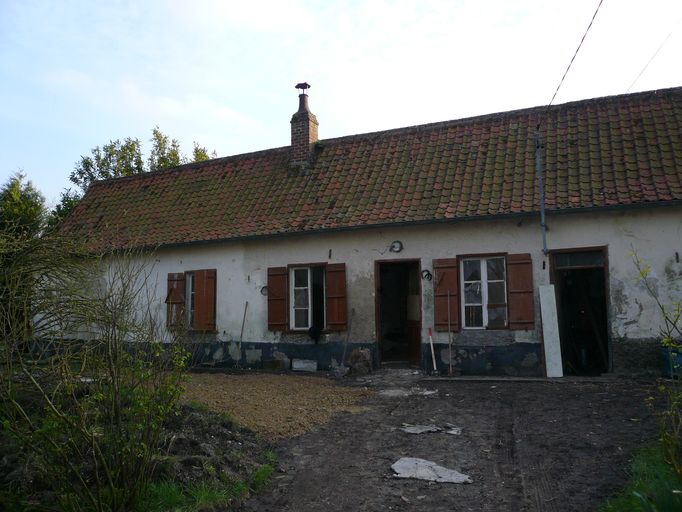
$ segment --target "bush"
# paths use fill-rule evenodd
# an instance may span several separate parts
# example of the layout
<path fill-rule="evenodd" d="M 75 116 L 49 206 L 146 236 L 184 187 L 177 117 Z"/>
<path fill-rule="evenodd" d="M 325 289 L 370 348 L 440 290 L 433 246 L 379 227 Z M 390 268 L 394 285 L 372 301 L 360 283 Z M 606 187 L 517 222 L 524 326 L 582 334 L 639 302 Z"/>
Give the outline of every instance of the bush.
<path fill-rule="evenodd" d="M 85 254 L 66 241 L 55 238 L 29 239 L 0 238 L 0 248 L 5 248 L 2 281 L 5 291 L 0 301 L 1 333 L 0 424 L 22 449 L 33 472 L 54 494 L 55 501 L 65 510 L 129 511 L 152 479 L 158 453 L 162 423 L 173 411 L 182 389 L 187 353 L 179 339 L 168 345 L 161 344 L 160 331 L 149 308 L 153 292 L 148 285 L 153 266 L 144 253 L 119 254 L 114 257 L 95 257 Z"/>

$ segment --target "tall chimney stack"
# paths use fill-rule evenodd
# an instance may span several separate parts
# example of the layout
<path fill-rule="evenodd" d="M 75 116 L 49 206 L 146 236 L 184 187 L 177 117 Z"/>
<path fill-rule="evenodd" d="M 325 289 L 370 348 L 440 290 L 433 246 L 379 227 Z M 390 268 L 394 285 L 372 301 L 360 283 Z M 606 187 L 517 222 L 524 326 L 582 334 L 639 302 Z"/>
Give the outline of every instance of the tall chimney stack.
<path fill-rule="evenodd" d="M 301 90 L 299 97 L 299 106 L 298 111 L 291 117 L 291 144 L 290 167 L 306 167 L 310 164 L 313 148 L 318 139 L 318 122 L 314 114 L 309 110 L 308 103 L 308 96 L 305 91 L 311 86 L 308 83 L 304 82 L 296 85 L 297 89 Z"/>

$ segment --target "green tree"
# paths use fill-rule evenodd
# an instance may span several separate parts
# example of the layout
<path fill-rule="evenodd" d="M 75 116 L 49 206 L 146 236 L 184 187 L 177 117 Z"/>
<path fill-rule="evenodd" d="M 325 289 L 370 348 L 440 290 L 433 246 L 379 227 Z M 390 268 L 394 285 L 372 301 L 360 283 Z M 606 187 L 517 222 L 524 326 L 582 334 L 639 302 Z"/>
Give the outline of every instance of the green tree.
<path fill-rule="evenodd" d="M 128 137 L 121 142 L 120 140 L 112 141 L 102 146 L 93 148 L 90 156 L 82 156 L 68 178 L 84 192 L 93 181 L 140 174 L 146 171 L 142 156 L 140 139 Z"/>
<path fill-rule="evenodd" d="M 200 146 L 195 140 L 193 150 L 193 162 L 199 162 L 208 160 L 212 158 L 217 158 L 217 153 L 213 150 L 210 154 L 206 148 L 207 147 Z"/>
<path fill-rule="evenodd" d="M 65 219 L 76 206 L 91 183 L 95 181 L 134 175 L 181 165 L 190 162 L 198 162 L 218 157 L 215 151 L 210 152 L 195 141 L 191 161 L 182 154 L 179 141 L 166 135 L 157 126 L 152 129 L 151 148 L 148 159 L 143 158 L 141 142 L 138 138 L 128 138 L 112 141 L 102 146 L 91 149 L 90 155 L 80 157 L 69 177 L 70 181 L 77 186 L 78 190 L 67 189 L 62 192 L 59 202 L 49 215 L 48 226 L 54 229 Z"/>
<path fill-rule="evenodd" d="M 152 147 L 148 160 L 148 170 L 153 171 L 176 166 L 187 163 L 187 160 L 181 152 L 179 142 L 175 139 L 171 139 L 166 135 L 162 133 L 157 125 L 152 131 L 152 139 L 151 137 Z"/>
<path fill-rule="evenodd" d="M 38 235 L 43 228 L 46 220 L 45 207 L 45 200 L 43 196 L 33 185 L 30 181 L 26 181 L 23 173 L 17 172 L 5 183 L 0 191 L 0 229 L 5 232 L 32 237 Z"/>
<path fill-rule="evenodd" d="M 54 229 L 64 220 L 79 203 L 82 197 L 80 193 L 71 189 L 65 189 L 60 195 L 60 199 L 56 206 L 50 213 L 47 222 L 48 229 Z"/>

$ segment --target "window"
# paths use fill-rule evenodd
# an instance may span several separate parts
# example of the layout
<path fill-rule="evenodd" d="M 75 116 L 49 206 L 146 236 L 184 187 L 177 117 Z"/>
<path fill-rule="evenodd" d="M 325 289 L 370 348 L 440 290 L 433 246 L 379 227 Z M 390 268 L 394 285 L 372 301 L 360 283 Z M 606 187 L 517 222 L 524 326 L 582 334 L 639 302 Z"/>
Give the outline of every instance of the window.
<path fill-rule="evenodd" d="M 530 330 L 535 328 L 534 295 L 532 273 L 532 260 L 530 254 L 507 254 L 503 256 L 469 256 L 456 258 L 438 259 L 433 261 L 434 277 L 434 326 L 436 331 L 445 331 L 458 332 L 460 328 L 473 329 L 493 329 Z"/>
<path fill-rule="evenodd" d="M 167 326 L 175 328 L 186 328 L 196 331 L 216 331 L 216 269 L 208 269 L 168 274 L 168 288 L 166 301 L 167 307 Z"/>
<path fill-rule="evenodd" d="M 462 315 L 464 328 L 486 328 L 497 329 L 506 327 L 507 323 L 506 272 L 505 257 L 490 257 L 488 258 L 469 258 L 462 260 L 461 269 L 462 295 Z"/>
<path fill-rule="evenodd" d="M 314 326 L 321 331 L 325 326 L 325 266 L 313 266 L 311 267 L 294 267 L 290 269 L 290 281 L 292 285 L 290 289 L 290 329 L 295 330 L 307 330 Z"/>
<path fill-rule="evenodd" d="M 311 329 L 337 331 L 346 329 L 346 299 L 345 264 L 311 264 L 293 265 L 289 267 L 274 267 L 268 269 L 267 283 L 268 311 L 268 329 L 274 331 L 300 331 L 305 332 Z"/>

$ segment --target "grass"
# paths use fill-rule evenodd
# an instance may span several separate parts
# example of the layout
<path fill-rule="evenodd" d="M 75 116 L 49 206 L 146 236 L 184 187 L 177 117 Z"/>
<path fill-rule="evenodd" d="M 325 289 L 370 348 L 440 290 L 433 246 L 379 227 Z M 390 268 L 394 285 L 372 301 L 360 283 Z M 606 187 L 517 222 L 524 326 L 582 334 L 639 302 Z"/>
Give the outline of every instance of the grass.
<path fill-rule="evenodd" d="M 255 492 L 259 492 L 264 488 L 271 476 L 274 471 L 273 466 L 269 464 L 265 464 L 258 467 L 254 472 L 251 477 L 251 481 L 250 485 L 251 489 Z"/>
<path fill-rule="evenodd" d="M 660 444 L 655 444 L 643 448 L 637 452 L 631 464 L 630 473 L 630 478 L 623 491 L 607 500 L 606 504 L 601 508 L 599 512 L 679 512 L 682 508 L 682 483 L 673 471 L 671 466 L 665 462 Z"/>
<path fill-rule="evenodd" d="M 246 496 L 248 492 L 247 486 L 242 482 L 235 482 L 216 484 L 210 484 L 202 483 L 185 488 L 176 482 L 168 481 L 162 481 L 151 484 L 147 491 L 146 496 L 138 503 L 137 510 L 141 512 L 193 512 L 217 506 L 227 505 L 234 499 Z"/>

